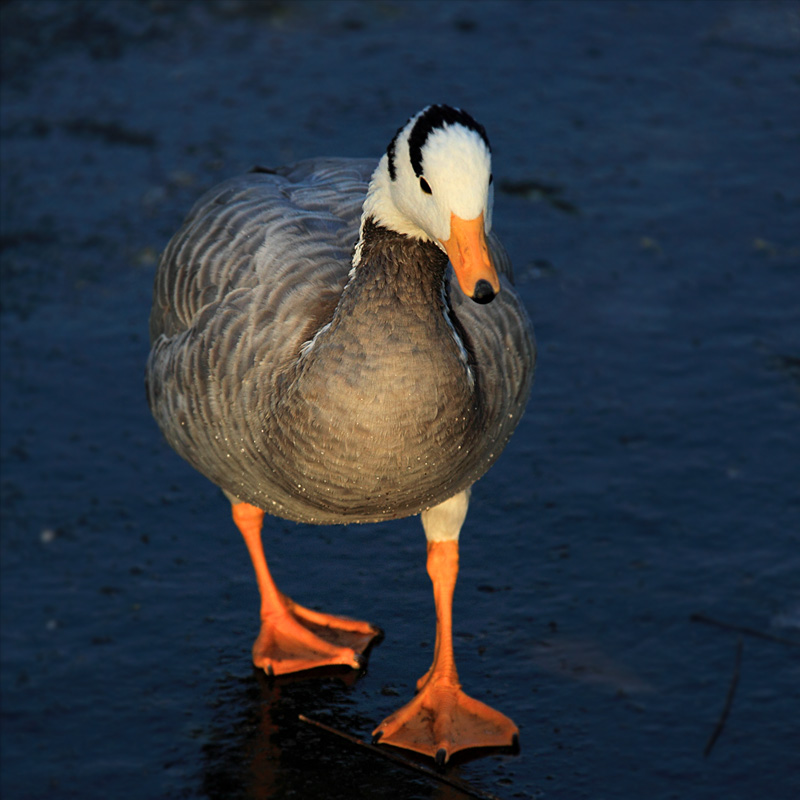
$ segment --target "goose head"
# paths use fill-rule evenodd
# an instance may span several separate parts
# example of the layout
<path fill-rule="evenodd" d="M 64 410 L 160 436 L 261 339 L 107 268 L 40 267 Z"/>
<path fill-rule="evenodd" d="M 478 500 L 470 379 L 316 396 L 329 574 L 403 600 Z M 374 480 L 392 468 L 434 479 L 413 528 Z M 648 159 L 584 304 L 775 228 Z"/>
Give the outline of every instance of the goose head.
<path fill-rule="evenodd" d="M 493 199 L 490 146 L 484 128 L 464 111 L 444 105 L 431 105 L 414 116 L 397 132 L 372 177 L 364 206 L 363 220 L 371 218 L 378 224 L 402 234 L 434 243 L 449 256 L 461 289 L 477 303 L 489 303 L 500 290 L 499 279 L 488 249 L 486 238 L 490 230 Z"/>

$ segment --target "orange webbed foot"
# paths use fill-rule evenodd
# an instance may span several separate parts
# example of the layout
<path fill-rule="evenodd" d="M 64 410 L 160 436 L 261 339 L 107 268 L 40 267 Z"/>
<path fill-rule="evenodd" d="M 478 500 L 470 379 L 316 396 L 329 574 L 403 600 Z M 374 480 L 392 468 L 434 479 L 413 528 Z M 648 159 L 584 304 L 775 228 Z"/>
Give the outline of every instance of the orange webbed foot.
<path fill-rule="evenodd" d="M 359 669 L 365 664 L 364 653 L 374 639 L 381 635 L 381 630 L 367 623 L 317 612 L 298 605 L 278 590 L 268 568 L 260 536 L 265 511 L 245 502 L 234 502 L 232 509 L 233 519 L 242 534 L 253 564 L 261 598 L 261 628 L 252 650 L 253 664 L 271 675 L 279 675 L 327 666 L 344 665 Z"/>
<path fill-rule="evenodd" d="M 262 620 L 261 630 L 253 646 L 253 664 L 270 675 L 280 675 L 322 667 L 342 665 L 361 670 L 366 662 L 364 653 L 375 638 L 381 635 L 381 630 L 368 623 L 314 611 L 303 607 L 283 596 L 283 607 L 275 610 Z"/>
<path fill-rule="evenodd" d="M 431 539 L 429 534 L 443 528 L 460 528 L 466 509 L 466 495 L 462 494 L 423 514 L 423 524 L 429 537 L 427 569 L 433 583 L 437 620 L 437 633 L 433 664 L 417 684 L 418 693 L 412 701 L 386 719 L 373 733 L 373 741 L 407 749 L 432 757 L 442 767 L 454 753 L 468 749 L 514 747 L 518 741 L 518 728 L 509 718 L 483 703 L 468 696 L 462 691 L 455 666 L 452 637 L 452 600 L 458 569 L 458 544 L 456 539 Z"/>
<path fill-rule="evenodd" d="M 429 674 L 427 681 L 413 700 L 385 720 L 373 733 L 373 741 L 408 749 L 432 757 L 442 767 L 455 752 L 468 749 L 491 747 L 495 748 L 516 746 L 518 741 L 518 728 L 508 717 L 464 693 L 458 682 L 439 675 Z"/>

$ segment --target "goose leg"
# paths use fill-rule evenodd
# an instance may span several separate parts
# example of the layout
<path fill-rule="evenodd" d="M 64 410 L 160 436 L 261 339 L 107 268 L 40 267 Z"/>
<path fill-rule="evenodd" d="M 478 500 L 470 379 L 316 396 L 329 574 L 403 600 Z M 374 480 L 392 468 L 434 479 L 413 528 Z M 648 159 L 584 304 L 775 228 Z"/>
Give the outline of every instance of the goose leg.
<path fill-rule="evenodd" d="M 324 666 L 345 665 L 358 669 L 366 663 L 363 653 L 380 631 L 368 623 L 321 613 L 300 606 L 278 590 L 268 569 L 261 539 L 261 530 L 264 514 L 263 510 L 246 503 L 237 503 L 232 506 L 233 518 L 244 539 L 254 567 L 261 597 L 261 628 L 252 650 L 254 665 L 272 675 L 285 674 Z"/>
<path fill-rule="evenodd" d="M 466 515 L 468 490 L 421 515 L 428 540 L 427 570 L 432 581 L 437 619 L 437 631 L 433 665 L 418 683 L 418 693 L 412 701 L 386 719 L 373 733 L 373 740 L 418 752 L 435 758 L 438 764 L 443 765 L 454 752 L 470 748 L 513 746 L 517 741 L 518 729 L 508 717 L 465 694 L 461 689 L 455 664 L 452 639 L 452 601 L 458 569 L 458 535 Z"/>

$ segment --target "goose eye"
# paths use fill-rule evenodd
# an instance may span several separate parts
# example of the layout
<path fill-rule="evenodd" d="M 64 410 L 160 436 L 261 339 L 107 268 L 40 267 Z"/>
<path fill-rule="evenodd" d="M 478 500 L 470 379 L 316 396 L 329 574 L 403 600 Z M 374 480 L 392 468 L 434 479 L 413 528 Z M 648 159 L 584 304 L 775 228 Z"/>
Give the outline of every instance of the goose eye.
<path fill-rule="evenodd" d="M 424 193 L 428 194 L 432 194 L 432 190 L 430 186 L 426 180 L 422 175 L 420 178 L 420 187 Z"/>

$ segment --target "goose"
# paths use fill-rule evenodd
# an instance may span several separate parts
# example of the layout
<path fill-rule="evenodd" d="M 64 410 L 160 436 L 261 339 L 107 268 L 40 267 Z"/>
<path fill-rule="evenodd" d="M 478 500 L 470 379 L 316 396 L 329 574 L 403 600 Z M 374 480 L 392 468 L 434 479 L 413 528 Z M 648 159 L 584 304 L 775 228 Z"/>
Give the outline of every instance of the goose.
<path fill-rule="evenodd" d="M 278 589 L 267 566 L 261 535 L 265 513 L 301 523 L 342 524 L 385 521 L 419 514 L 427 541 L 427 568 L 433 588 L 437 628 L 432 666 L 418 682 L 415 697 L 375 728 L 372 741 L 420 752 L 442 764 L 463 749 L 518 746 L 518 728 L 507 716 L 464 693 L 458 680 L 452 641 L 452 601 L 458 570 L 458 543 L 473 484 L 494 464 L 521 418 L 530 392 L 536 355 L 531 325 L 513 286 L 509 257 L 491 230 L 493 198 L 490 143 L 484 127 L 462 109 L 432 104 L 411 117 L 396 133 L 376 166 L 373 159 L 316 158 L 229 179 L 202 195 L 164 251 L 157 267 L 150 321 L 151 350 L 145 371 L 149 406 L 167 442 L 185 460 L 223 490 L 251 557 L 261 598 L 260 630 L 252 649 L 253 664 L 271 676 L 336 665 L 364 668 L 366 651 L 382 632 L 375 625 L 302 607 Z"/>

